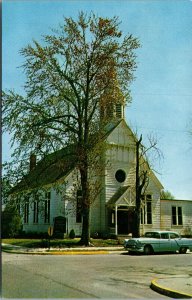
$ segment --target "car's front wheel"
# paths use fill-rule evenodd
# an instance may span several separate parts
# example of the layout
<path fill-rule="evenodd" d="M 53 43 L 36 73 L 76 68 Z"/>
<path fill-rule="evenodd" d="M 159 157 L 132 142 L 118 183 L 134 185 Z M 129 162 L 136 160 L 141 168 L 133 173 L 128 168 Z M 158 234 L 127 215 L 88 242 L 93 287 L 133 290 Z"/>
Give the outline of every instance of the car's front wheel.
<path fill-rule="evenodd" d="M 150 255 L 154 253 L 153 249 L 151 245 L 146 245 L 144 248 L 144 254 L 146 255 Z"/>
<path fill-rule="evenodd" d="M 185 247 L 181 247 L 179 250 L 180 255 L 181 254 L 185 254 L 187 252 L 187 248 Z"/>

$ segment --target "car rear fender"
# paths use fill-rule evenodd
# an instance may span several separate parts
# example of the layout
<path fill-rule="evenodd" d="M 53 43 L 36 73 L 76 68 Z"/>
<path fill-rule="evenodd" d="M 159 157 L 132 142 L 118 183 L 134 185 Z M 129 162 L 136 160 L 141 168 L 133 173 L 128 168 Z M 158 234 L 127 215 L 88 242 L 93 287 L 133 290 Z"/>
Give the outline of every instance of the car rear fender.
<path fill-rule="evenodd" d="M 190 249 L 190 245 L 187 243 L 186 242 L 186 241 L 179 240 L 175 240 L 179 248 L 182 247 L 186 247 L 184 248 Z"/>

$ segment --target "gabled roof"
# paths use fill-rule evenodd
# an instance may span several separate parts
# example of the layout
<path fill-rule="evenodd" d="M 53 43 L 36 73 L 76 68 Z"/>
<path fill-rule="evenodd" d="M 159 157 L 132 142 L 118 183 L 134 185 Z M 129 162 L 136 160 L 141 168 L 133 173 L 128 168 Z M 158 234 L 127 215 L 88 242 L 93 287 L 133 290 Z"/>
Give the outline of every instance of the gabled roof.
<path fill-rule="evenodd" d="M 108 207 L 113 208 L 116 206 L 126 206 L 130 208 L 131 207 L 135 207 L 136 203 L 135 202 L 135 190 L 130 186 L 122 186 L 124 187 L 120 187 L 116 192 L 110 199 L 107 204 Z"/>
<path fill-rule="evenodd" d="M 107 204 L 108 206 L 112 206 L 124 195 L 127 190 L 128 190 L 129 186 L 123 186 L 119 188 L 116 192 L 110 199 Z"/>
<path fill-rule="evenodd" d="M 104 132 L 103 139 L 106 139 L 111 133 L 123 120 L 124 119 L 119 119 L 121 120 L 115 120 L 110 122 L 106 124 L 104 128 Z"/>

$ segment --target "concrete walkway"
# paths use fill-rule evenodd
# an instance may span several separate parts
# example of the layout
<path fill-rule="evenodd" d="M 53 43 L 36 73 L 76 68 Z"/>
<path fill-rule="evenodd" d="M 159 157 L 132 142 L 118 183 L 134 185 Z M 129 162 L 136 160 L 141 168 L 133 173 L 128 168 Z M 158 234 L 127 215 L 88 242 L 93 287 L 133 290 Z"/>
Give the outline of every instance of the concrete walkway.
<path fill-rule="evenodd" d="M 127 252 L 122 246 L 112 247 L 95 247 L 61 248 L 42 248 L 32 249 L 24 247 L 16 246 L 8 244 L 4 244 L 2 243 L 1 247 L 4 252 L 23 254 L 42 255 L 76 255 L 80 254 L 82 255 L 111 254 L 119 252 L 122 253 Z M 192 299 L 192 276 L 176 275 L 178 276 L 174 276 L 158 278 L 153 279 L 151 283 L 151 287 L 154 291 L 172 298 L 187 299 Z"/>
<path fill-rule="evenodd" d="M 172 298 L 187 299 L 192 299 L 192 276 L 177 275 L 177 276 L 172 275 L 171 277 L 161 278 L 159 278 L 152 280 L 151 284 L 151 288 L 157 292 L 164 295 L 168 296 Z"/>

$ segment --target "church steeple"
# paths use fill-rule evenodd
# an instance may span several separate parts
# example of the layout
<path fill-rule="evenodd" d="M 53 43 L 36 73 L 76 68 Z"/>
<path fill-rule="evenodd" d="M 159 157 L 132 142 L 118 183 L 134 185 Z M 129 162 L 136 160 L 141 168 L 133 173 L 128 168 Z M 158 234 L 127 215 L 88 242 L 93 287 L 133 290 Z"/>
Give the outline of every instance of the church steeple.
<path fill-rule="evenodd" d="M 117 120 L 122 119 L 124 118 L 125 100 L 124 96 L 119 86 L 117 75 L 117 73 L 113 64 L 112 64 L 109 69 L 108 71 L 109 83 L 108 87 L 104 92 L 100 100 L 100 115 L 101 121 L 105 123 L 108 122 L 112 120 Z"/>
<path fill-rule="evenodd" d="M 124 119 L 125 115 L 124 117 L 124 111 L 125 107 L 123 103 L 118 102 L 117 104 L 116 102 L 115 109 L 115 115 L 116 119 Z"/>
<path fill-rule="evenodd" d="M 112 92 L 114 92 L 112 94 L 108 93 L 103 94 L 100 104 L 100 117 L 102 121 L 107 122 L 111 120 L 117 120 L 124 119 L 125 115 L 125 102 L 123 94 L 120 91 L 119 87 L 114 87 Z"/>

